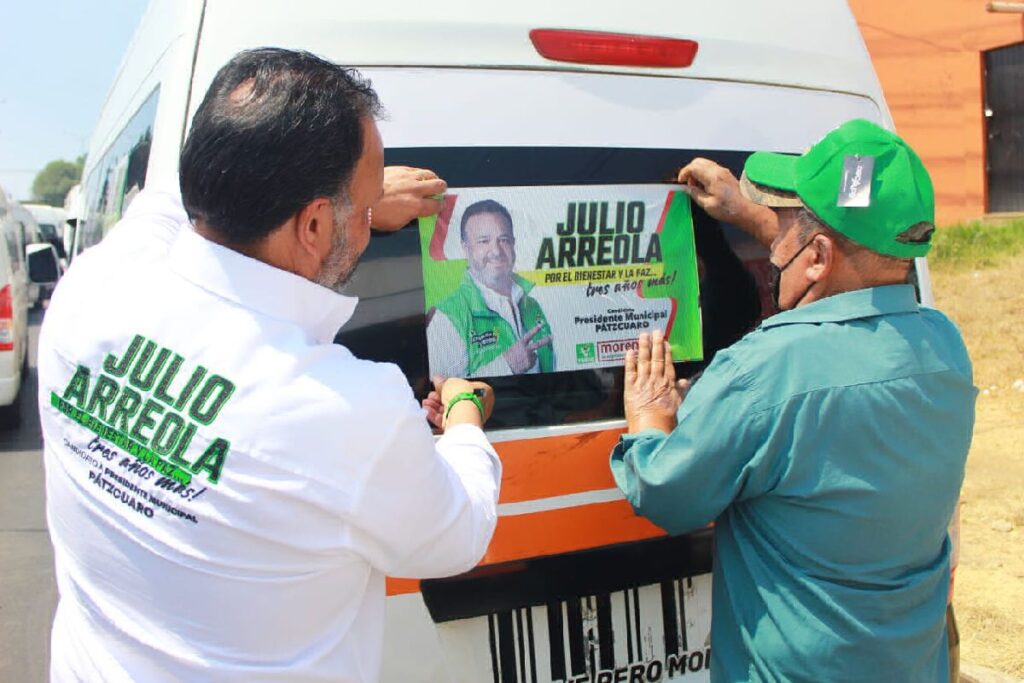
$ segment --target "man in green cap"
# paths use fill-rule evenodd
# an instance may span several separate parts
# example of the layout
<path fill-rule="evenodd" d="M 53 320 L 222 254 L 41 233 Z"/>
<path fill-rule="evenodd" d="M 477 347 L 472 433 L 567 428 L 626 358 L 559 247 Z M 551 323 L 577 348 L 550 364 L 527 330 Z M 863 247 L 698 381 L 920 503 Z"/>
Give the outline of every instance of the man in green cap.
<path fill-rule="evenodd" d="M 942 313 L 920 306 L 908 281 L 914 258 L 928 253 L 935 205 L 930 179 L 918 156 L 899 137 L 866 121 L 855 119 L 832 131 L 800 157 L 756 152 L 748 160 L 741 180 L 708 160 L 694 160 L 678 176 L 693 199 L 717 219 L 733 222 L 770 246 L 778 313 L 714 359 L 698 383 L 676 385 L 670 352 L 661 333 L 641 336 L 638 352 L 627 355 L 624 398 L 628 430 L 612 453 L 612 473 L 636 510 L 671 533 L 684 533 L 716 521 L 711 681 L 948 681 L 949 671 L 944 617 L 950 581 L 950 543 L 946 528 L 956 506 L 974 422 L 975 390 L 969 358 L 957 329 Z"/>

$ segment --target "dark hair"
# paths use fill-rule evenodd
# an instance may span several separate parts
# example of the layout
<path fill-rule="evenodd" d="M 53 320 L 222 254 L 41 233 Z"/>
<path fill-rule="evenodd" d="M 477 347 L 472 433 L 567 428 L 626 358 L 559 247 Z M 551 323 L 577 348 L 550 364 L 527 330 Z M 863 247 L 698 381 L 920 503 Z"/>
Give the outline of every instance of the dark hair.
<path fill-rule="evenodd" d="M 514 227 L 510 212 L 503 205 L 496 201 L 491 199 L 486 199 L 471 204 L 464 212 L 461 219 L 460 228 L 460 234 L 462 242 L 466 242 L 466 226 L 469 219 L 475 215 L 487 213 L 501 216 L 506 222 L 511 232 Z"/>
<path fill-rule="evenodd" d="M 238 53 L 218 72 L 197 111 L 180 157 L 180 184 L 184 205 L 191 219 L 201 219 L 230 243 L 245 244 L 260 240 L 317 197 L 345 198 L 345 193 L 363 149 L 363 119 L 377 117 L 382 107 L 371 85 L 354 70 L 343 68 L 309 53 L 273 48 L 259 48 Z"/>

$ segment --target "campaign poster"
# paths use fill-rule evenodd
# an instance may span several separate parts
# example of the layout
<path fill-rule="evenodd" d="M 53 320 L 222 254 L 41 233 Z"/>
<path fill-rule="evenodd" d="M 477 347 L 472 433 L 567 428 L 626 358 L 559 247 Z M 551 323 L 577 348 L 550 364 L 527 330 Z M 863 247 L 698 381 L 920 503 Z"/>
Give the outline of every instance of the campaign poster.
<path fill-rule="evenodd" d="M 639 334 L 659 329 L 666 333 L 676 362 L 703 358 L 697 265 L 690 200 L 686 194 L 664 185 L 607 185 L 597 186 L 488 187 L 449 189 L 440 215 L 419 220 L 430 371 L 444 376 L 487 377 L 582 370 L 621 365 L 628 349 L 636 347 Z"/>

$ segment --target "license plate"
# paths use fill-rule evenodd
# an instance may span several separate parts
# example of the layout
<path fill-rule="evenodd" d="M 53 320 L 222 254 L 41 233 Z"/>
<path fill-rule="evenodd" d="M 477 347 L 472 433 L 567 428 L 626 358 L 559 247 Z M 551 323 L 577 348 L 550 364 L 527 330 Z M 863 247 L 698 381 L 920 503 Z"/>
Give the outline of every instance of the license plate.
<path fill-rule="evenodd" d="M 584 596 L 541 606 L 527 607 L 437 625 L 450 674 L 458 680 L 475 683 L 647 683 L 676 680 L 707 681 L 710 664 L 711 574 L 704 574 L 616 592 Z"/>

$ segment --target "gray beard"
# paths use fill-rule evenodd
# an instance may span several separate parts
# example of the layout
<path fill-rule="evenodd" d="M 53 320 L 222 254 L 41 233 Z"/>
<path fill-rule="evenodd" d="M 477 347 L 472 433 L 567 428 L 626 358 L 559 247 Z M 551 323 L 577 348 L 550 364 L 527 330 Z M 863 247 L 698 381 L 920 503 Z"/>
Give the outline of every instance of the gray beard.
<path fill-rule="evenodd" d="M 351 278 L 358 264 L 358 255 L 348 254 L 347 244 L 346 217 L 341 211 L 335 210 L 335 227 L 331 247 L 314 281 L 324 287 L 339 293 Z"/>

